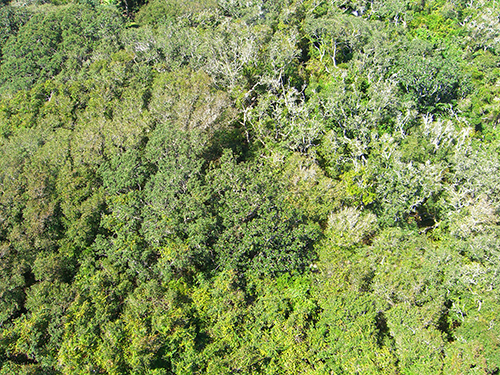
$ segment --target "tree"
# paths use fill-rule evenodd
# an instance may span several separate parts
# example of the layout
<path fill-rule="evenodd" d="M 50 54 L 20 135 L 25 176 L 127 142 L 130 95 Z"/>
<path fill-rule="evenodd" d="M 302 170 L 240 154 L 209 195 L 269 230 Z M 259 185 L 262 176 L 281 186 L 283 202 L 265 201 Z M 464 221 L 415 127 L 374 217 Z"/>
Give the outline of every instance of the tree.
<path fill-rule="evenodd" d="M 4 86 L 8 85 L 9 90 L 30 89 L 33 84 L 55 78 L 61 72 L 66 77 L 74 77 L 75 71 L 83 68 L 89 62 L 91 55 L 98 56 L 104 53 L 108 55 L 118 49 L 116 35 L 122 27 L 122 20 L 116 12 L 110 9 L 103 9 L 95 10 L 88 6 L 74 4 L 59 8 L 52 8 L 36 14 L 27 22 L 5 44 L 2 50 L 3 56 L 0 79 Z"/>
<path fill-rule="evenodd" d="M 318 225 L 308 219 L 299 207 L 295 207 L 287 202 L 288 198 L 279 174 L 269 165 L 258 163 L 238 163 L 232 153 L 226 152 L 219 161 L 218 166 L 211 171 L 207 177 L 209 183 L 212 188 L 211 199 L 217 219 L 217 238 L 214 246 L 217 256 L 217 265 L 226 268 L 233 268 L 258 274 L 277 274 L 299 271 L 303 271 L 313 257 L 312 245 L 320 234 Z"/>

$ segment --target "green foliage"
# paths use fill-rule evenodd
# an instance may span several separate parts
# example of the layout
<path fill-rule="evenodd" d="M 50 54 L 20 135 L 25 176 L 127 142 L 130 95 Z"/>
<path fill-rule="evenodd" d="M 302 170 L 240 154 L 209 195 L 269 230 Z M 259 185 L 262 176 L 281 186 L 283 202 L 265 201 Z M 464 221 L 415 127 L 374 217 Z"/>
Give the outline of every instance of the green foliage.
<path fill-rule="evenodd" d="M 60 8 L 53 8 L 49 7 L 44 11 L 35 14 L 21 27 L 17 33 L 9 38 L 2 49 L 1 81 L 3 86 L 10 90 L 29 89 L 35 83 L 56 77 L 61 72 L 66 79 L 72 77 L 88 64 L 93 55 L 109 54 L 117 50 L 117 41 L 116 34 L 122 26 L 122 21 L 117 13 L 111 9 L 103 8 L 96 10 L 88 6 L 76 5 L 71 5 Z"/>
<path fill-rule="evenodd" d="M 2 4 L 0 7 L 0 23 L 1 27 L 0 48 L 0 52 L 3 50 L 5 44 L 11 35 L 15 35 L 24 24 L 28 21 L 31 16 L 31 12 L 19 7 L 14 7 L 7 5 Z M 4 54 L 0 53 L 0 56 Z"/>
<path fill-rule="evenodd" d="M 191 17 L 195 18 L 205 11 L 209 11 L 217 7 L 217 2 L 213 0 L 196 1 L 190 0 L 186 1 L 172 0 L 166 1 L 150 1 L 140 8 L 138 12 L 135 16 L 135 20 L 142 25 L 159 25 L 174 21 L 180 17 Z"/>
<path fill-rule="evenodd" d="M 500 362 L 498 276 L 500 254 L 499 63 L 498 3 L 494 1 L 401 0 L 252 1 L 79 1 L 13 1 L 0 7 L 0 366 L 0 374 L 376 374 L 498 374 Z"/>
<path fill-rule="evenodd" d="M 405 53 L 398 60 L 398 64 L 396 70 L 399 83 L 405 93 L 413 94 L 421 106 L 427 109 L 428 112 L 432 112 L 437 105 L 441 103 L 452 103 L 461 98 L 469 92 L 467 77 L 460 68 L 460 56 L 458 52 L 451 49 L 437 46 L 437 48 L 419 39 L 415 39 L 404 47 Z"/>
<path fill-rule="evenodd" d="M 299 207 L 291 206 L 287 201 L 279 173 L 265 165 L 249 163 L 237 163 L 233 155 L 226 153 L 219 161 L 218 168 L 208 175 L 210 185 L 214 187 L 212 200 L 216 208 L 219 236 L 215 246 L 218 256 L 217 262 L 220 266 L 245 270 L 249 268 L 251 272 L 267 274 L 276 274 L 298 270 L 303 270 L 311 258 L 311 246 L 319 236 L 319 228 L 306 217 Z"/>

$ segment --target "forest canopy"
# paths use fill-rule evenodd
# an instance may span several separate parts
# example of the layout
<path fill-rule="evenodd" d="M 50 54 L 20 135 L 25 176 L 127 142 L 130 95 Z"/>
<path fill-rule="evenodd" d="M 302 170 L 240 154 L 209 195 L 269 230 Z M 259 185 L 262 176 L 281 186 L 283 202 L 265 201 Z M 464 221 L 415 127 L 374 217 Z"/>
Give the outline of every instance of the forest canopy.
<path fill-rule="evenodd" d="M 0 3 L 0 374 L 465 374 L 498 374 L 500 370 L 500 128 L 500 3 L 495 0 L 13 0 Z"/>

